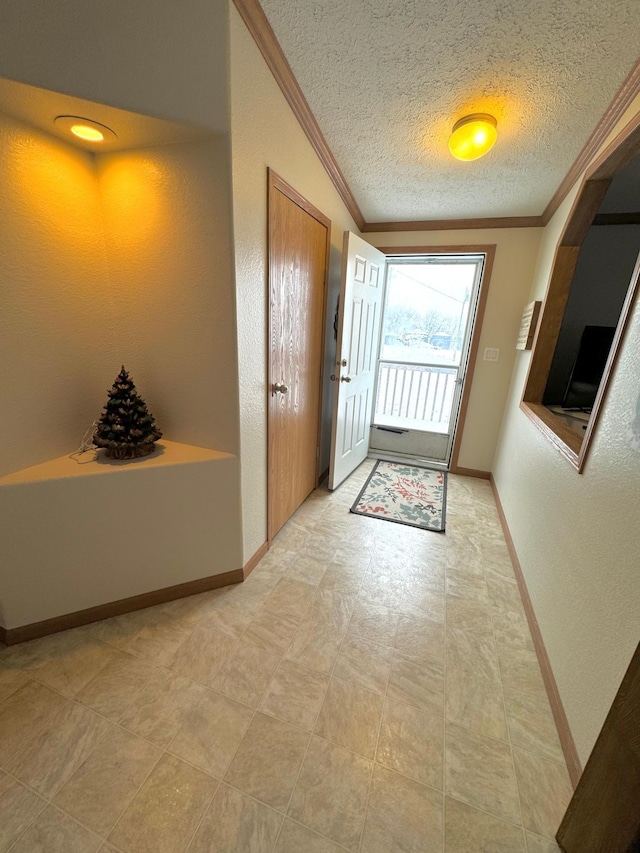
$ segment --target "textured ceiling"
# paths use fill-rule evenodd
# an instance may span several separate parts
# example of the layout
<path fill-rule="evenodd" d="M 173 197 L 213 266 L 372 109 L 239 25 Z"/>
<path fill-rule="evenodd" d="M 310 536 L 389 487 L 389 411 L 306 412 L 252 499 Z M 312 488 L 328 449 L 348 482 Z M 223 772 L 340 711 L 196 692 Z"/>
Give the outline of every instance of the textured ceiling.
<path fill-rule="evenodd" d="M 640 2 L 636 0 L 294 0 L 260 0 L 264 10 L 329 145 L 367 221 L 381 221 L 536 215 L 541 214 L 640 53 Z M 446 144 L 453 123 L 469 112 L 490 112 L 498 119 L 498 143 L 483 159 L 466 164 L 452 159 Z"/>

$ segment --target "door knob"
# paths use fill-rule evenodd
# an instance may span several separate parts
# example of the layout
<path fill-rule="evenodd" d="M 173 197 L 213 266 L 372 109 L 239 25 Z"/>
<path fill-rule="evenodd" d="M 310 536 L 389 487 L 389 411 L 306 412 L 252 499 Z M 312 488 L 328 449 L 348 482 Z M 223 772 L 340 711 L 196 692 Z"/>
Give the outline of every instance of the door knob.
<path fill-rule="evenodd" d="M 347 376 L 342 376 L 340 379 L 341 382 L 345 382 L 349 383 L 353 380 L 350 379 L 352 378 Z"/>
<path fill-rule="evenodd" d="M 288 386 L 280 382 L 276 382 L 273 386 L 273 392 L 276 393 L 286 394 L 288 391 Z"/>

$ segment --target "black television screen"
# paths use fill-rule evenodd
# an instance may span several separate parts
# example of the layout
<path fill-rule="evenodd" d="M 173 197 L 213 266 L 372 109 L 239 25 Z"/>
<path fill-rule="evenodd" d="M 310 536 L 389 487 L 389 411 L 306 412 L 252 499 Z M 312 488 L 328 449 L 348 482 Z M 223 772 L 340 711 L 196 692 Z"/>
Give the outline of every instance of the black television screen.
<path fill-rule="evenodd" d="M 582 334 L 579 348 L 562 404 L 563 408 L 570 408 L 589 409 L 593 407 L 613 340 L 617 328 L 606 326 L 585 326 Z"/>

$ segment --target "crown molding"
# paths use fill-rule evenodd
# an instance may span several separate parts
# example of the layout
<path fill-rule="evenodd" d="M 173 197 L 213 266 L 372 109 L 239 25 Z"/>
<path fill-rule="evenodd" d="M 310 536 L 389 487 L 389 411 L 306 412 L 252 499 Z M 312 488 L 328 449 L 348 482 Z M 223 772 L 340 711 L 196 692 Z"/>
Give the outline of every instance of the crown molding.
<path fill-rule="evenodd" d="M 361 232 L 365 225 L 365 219 L 327 142 L 322 133 L 318 124 L 261 6 L 257 0 L 233 0 L 235 5 L 283 94 L 348 210 Z"/>
<path fill-rule="evenodd" d="M 628 74 L 578 156 L 549 202 L 541 217 L 543 226 L 547 224 L 560 206 L 573 186 L 587 168 L 610 133 L 633 101 L 640 93 L 640 58 Z"/>
<path fill-rule="evenodd" d="M 440 220 L 406 221 L 388 222 L 373 222 L 364 224 L 363 232 L 434 231 L 509 228 L 539 227 L 543 225 L 541 216 L 523 216 L 521 217 L 498 217 Z"/>
<path fill-rule="evenodd" d="M 634 99 L 640 92 L 640 60 L 635 64 L 617 92 L 575 161 L 560 184 L 541 215 L 529 216 L 387 222 L 367 222 L 324 136 L 258 0 L 232 0 L 248 29 L 284 96 L 349 212 L 362 233 L 376 232 L 465 230 L 534 227 L 543 227 L 548 223 L 575 183 L 591 162 L 604 141 Z"/>

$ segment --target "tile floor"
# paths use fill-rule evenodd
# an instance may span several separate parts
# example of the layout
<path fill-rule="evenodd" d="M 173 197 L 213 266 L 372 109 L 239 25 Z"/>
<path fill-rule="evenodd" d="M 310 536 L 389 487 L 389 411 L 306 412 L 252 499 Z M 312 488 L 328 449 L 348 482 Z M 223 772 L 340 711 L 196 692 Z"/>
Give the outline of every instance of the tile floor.
<path fill-rule="evenodd" d="M 348 509 L 373 464 L 368 461 L 336 492 L 316 491 L 277 537 L 272 548 L 244 584 L 127 615 L 12 648 L 0 648 L 0 853 L 175 853 L 338 853 L 345 850 L 367 853 L 548 853 L 558 850 L 552 838 L 572 793 L 489 484 L 482 481 L 450 476 L 446 535 L 432 533 L 350 514 Z"/>

